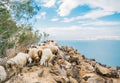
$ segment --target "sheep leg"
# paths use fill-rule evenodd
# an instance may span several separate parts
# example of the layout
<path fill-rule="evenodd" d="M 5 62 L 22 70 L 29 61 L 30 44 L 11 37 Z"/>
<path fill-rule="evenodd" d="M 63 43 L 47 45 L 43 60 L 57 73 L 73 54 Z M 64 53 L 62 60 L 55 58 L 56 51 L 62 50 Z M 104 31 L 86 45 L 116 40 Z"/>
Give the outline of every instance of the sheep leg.
<path fill-rule="evenodd" d="M 42 60 L 40 60 L 40 65 L 46 65 L 44 63 L 46 62 Z"/>
<path fill-rule="evenodd" d="M 12 68 L 14 72 L 15 75 L 17 75 L 17 69 L 18 71 L 17 67 L 13 66 Z"/>
<path fill-rule="evenodd" d="M 51 66 L 53 64 L 51 62 L 53 59 L 51 56 L 48 61 L 48 66 Z"/>
<path fill-rule="evenodd" d="M 45 65 L 47 68 L 48 65 L 48 61 L 45 61 Z"/>
<path fill-rule="evenodd" d="M 45 66 L 47 66 L 47 63 L 44 59 L 43 64 Z"/>

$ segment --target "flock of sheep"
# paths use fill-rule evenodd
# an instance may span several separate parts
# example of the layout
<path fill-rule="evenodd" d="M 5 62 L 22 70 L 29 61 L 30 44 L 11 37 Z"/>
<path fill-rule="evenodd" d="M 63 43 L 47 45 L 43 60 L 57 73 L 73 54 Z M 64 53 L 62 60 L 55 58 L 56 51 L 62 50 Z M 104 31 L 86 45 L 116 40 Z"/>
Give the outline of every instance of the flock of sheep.
<path fill-rule="evenodd" d="M 39 63 L 41 65 L 46 66 L 50 66 L 51 64 L 51 62 L 54 56 L 58 54 L 58 47 L 57 43 L 51 40 L 47 40 L 49 41 L 46 41 L 38 45 L 34 45 L 29 48 L 26 49 L 25 52 L 19 52 L 15 57 L 11 58 L 6 61 L 5 66 L 2 66 L 1 64 L 0 69 L 0 83 L 4 81 L 8 78 L 8 72 L 12 71 L 11 70 L 15 72 L 15 76 L 16 75 L 21 72 L 21 69 L 25 66 L 29 64 L 35 63 Z"/>

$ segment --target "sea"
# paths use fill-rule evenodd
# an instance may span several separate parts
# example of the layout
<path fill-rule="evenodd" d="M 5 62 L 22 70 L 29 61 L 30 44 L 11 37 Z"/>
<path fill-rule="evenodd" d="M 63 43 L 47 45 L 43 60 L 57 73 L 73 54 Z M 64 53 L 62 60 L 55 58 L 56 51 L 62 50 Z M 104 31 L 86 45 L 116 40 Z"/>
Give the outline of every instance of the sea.
<path fill-rule="evenodd" d="M 78 50 L 78 52 L 84 55 L 85 55 L 86 58 L 95 59 L 96 61 L 109 66 L 120 66 L 120 40 L 57 40 L 58 44 L 61 46 L 69 46 L 74 48 Z"/>

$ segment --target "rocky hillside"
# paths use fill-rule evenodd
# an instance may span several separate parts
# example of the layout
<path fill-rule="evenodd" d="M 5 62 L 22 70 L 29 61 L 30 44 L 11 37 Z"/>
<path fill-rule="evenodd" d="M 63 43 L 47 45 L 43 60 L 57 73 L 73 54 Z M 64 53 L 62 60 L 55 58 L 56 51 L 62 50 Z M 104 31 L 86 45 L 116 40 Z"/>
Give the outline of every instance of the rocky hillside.
<path fill-rule="evenodd" d="M 80 53 L 75 49 L 71 47 L 65 46 L 61 46 L 57 45 L 59 49 L 58 48 L 58 52 L 54 57 L 50 63 L 51 63 L 50 65 L 46 66 L 40 65 L 39 62 L 33 63 L 26 66 L 22 68 L 22 71 L 16 75 L 11 75 L 9 79 L 7 79 L 5 83 L 120 83 L 120 68 L 118 67 L 112 67 L 104 65 L 95 61 L 95 59 L 89 59 L 85 57 L 85 56 Z M 47 41 L 42 44 L 45 44 L 52 41 Z M 33 47 L 35 47 L 34 45 Z M 37 45 L 36 46 L 37 48 Z"/>

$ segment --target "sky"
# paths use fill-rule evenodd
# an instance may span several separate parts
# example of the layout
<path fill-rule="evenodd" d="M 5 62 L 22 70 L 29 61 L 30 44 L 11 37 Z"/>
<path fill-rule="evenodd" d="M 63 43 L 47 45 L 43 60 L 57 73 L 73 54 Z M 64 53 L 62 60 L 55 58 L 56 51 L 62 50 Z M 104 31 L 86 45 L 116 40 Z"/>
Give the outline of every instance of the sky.
<path fill-rule="evenodd" d="M 34 25 L 34 29 L 36 29 L 40 31 L 41 32 L 45 32 L 50 34 L 49 39 L 60 40 L 96 40 L 100 39 L 113 40 L 120 40 L 120 0 L 37 0 L 41 5 L 41 9 L 39 13 L 36 16 L 36 21 Z"/>

